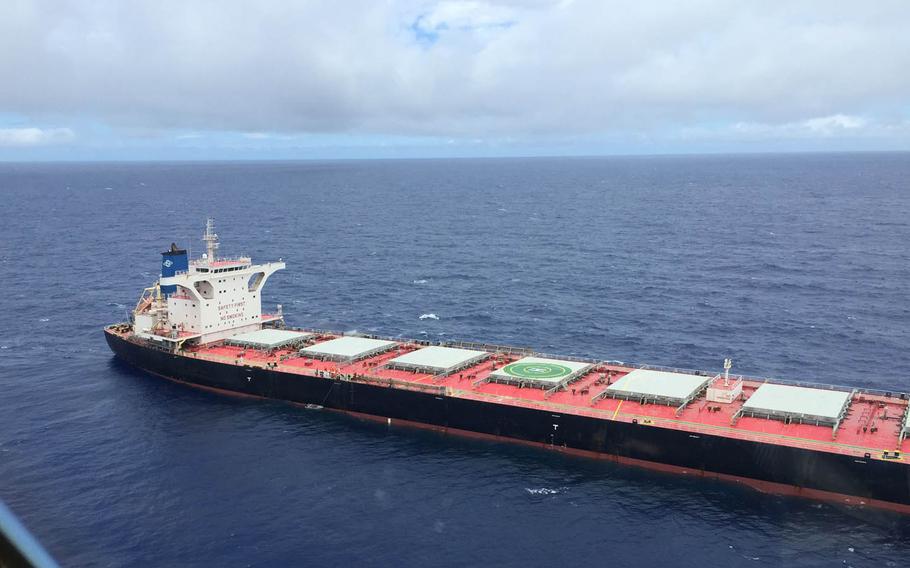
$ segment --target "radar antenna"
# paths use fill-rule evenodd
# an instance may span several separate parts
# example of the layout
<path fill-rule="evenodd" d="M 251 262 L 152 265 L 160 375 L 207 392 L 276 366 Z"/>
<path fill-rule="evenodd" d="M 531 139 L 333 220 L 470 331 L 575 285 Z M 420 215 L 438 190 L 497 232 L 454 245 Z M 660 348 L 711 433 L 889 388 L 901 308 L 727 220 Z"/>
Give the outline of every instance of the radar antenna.
<path fill-rule="evenodd" d="M 207 255 L 209 262 L 215 262 L 216 258 L 216 252 L 219 246 L 218 236 L 215 232 L 214 225 L 214 218 L 208 217 L 206 224 L 206 229 L 202 239 L 206 242 Z"/>

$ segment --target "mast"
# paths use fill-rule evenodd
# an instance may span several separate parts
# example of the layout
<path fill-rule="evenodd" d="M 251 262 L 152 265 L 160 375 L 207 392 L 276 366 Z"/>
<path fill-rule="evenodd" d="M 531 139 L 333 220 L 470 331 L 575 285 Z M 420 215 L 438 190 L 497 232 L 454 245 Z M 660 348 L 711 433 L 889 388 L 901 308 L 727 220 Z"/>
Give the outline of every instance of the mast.
<path fill-rule="evenodd" d="M 203 236 L 203 240 L 206 244 L 207 252 L 207 257 L 210 262 L 215 262 L 216 258 L 216 252 L 219 246 L 218 237 L 214 229 L 214 218 L 208 217 L 206 223 L 206 228 Z"/>

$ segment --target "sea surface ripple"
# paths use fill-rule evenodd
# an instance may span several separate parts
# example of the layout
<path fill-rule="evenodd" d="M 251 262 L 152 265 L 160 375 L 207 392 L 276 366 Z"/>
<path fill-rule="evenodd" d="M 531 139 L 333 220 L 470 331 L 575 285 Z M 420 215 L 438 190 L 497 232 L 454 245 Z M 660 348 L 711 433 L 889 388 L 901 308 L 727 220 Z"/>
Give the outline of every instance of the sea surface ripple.
<path fill-rule="evenodd" d="M 588 566 L 905 566 L 910 554 L 910 520 L 903 516 L 758 493 L 724 483 L 651 472 L 509 444 L 464 439 L 272 403 L 224 397 L 161 381 L 114 361 L 100 328 L 121 319 L 155 277 L 161 253 L 173 240 L 199 254 L 204 217 L 215 215 L 224 254 L 250 253 L 256 260 L 286 259 L 289 268 L 270 280 L 264 303 L 282 303 L 290 324 L 424 339 L 467 339 L 529 346 L 547 352 L 715 370 L 730 356 L 738 373 L 910 391 L 910 154 L 811 154 L 807 155 L 549 159 L 207 163 L 0 164 L 3 221 L 0 225 L 0 496 L 65 566 Z"/>

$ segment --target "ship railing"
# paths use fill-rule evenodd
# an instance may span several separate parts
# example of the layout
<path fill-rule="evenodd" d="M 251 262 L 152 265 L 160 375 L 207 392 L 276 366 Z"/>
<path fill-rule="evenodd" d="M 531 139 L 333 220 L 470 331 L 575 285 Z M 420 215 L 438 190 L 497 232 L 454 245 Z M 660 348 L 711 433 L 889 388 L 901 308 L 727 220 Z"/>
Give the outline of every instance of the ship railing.
<path fill-rule="evenodd" d="M 439 396 L 445 395 L 447 391 L 446 387 L 421 383 L 416 383 L 404 380 L 389 378 L 376 377 L 367 375 L 356 375 L 356 377 L 350 376 L 346 376 L 347 380 L 351 380 L 355 382 L 360 382 L 380 385 L 400 389 L 429 393 Z"/>
<path fill-rule="evenodd" d="M 909 393 L 872 388 L 855 387 L 814 382 L 755 376 L 730 373 L 729 378 L 734 381 L 741 380 L 756 383 L 767 383 L 844 392 L 853 392 L 857 394 L 866 394 L 891 398 L 895 397 L 904 400 L 910 399 Z M 633 368 L 687 374 L 699 376 L 712 376 L 709 372 L 705 371 L 645 364 L 634 365 L 630 364 L 628 366 Z"/>
<path fill-rule="evenodd" d="M 681 431 L 711 435 L 729 435 L 737 439 L 766 443 L 783 443 L 787 446 L 814 449 L 821 447 L 828 448 L 832 442 L 803 438 L 788 437 L 777 434 L 739 429 L 731 430 L 726 427 L 717 425 L 688 422 L 682 424 L 673 419 L 651 416 L 630 414 L 623 412 L 622 416 L 640 420 L 644 420 L 659 424 L 666 424 Z M 526 406 L 549 410 L 564 410 L 584 416 L 603 418 L 613 417 L 616 411 L 582 407 L 545 401 L 522 400 L 522 406 Z M 501 396 L 478 392 L 474 390 L 450 389 L 449 394 L 469 399 L 502 400 Z M 852 452 L 847 455 L 861 455 L 865 453 L 878 451 L 867 447 L 847 444 L 838 444 L 844 453 Z"/>
<path fill-rule="evenodd" d="M 318 378 L 360 383 L 369 384 L 406 390 L 428 393 L 438 396 L 442 396 L 448 393 L 448 387 L 422 383 L 416 383 L 405 380 L 355 373 L 345 373 L 336 371 L 321 369 L 314 370 L 314 376 Z"/>
<path fill-rule="evenodd" d="M 164 352 L 169 353 L 174 353 L 175 349 L 171 343 L 169 342 L 166 343 L 157 341 L 151 339 L 143 338 L 142 340 L 145 347 Z"/>
<path fill-rule="evenodd" d="M 583 363 L 591 365 L 598 365 L 602 363 L 602 360 L 598 359 L 576 356 L 555 355 L 553 354 L 535 352 L 532 356 L 536 357 Z"/>
<path fill-rule="evenodd" d="M 714 372 L 667 366 L 630 363 L 617 360 L 603 360 L 578 356 L 556 355 L 538 352 L 528 347 L 514 347 L 485 343 L 457 340 L 434 341 L 405 339 L 380 335 L 317 329 L 289 327 L 289 329 L 325 335 L 327 334 L 339 336 L 349 335 L 353 336 L 394 341 L 400 343 L 428 346 L 439 346 L 479 350 L 509 355 L 526 356 L 533 356 L 594 364 L 598 366 L 613 365 L 636 369 L 643 369 L 710 377 L 714 376 Z M 853 391 L 857 394 L 864 394 L 904 400 L 910 400 L 910 394 L 901 391 L 827 384 L 810 381 L 791 380 L 730 373 L 730 380 L 741 380 L 753 383 L 771 383 L 791 386 L 848 392 Z"/>
<path fill-rule="evenodd" d="M 854 395 L 863 394 L 879 396 L 886 398 L 897 398 L 902 400 L 906 400 L 910 399 L 910 395 L 904 392 L 896 391 L 889 391 L 881 389 L 857 387 L 852 387 L 840 385 L 835 385 L 806 381 L 787 380 L 774 378 L 763 379 L 755 377 L 740 377 L 746 380 L 756 382 L 765 382 L 784 385 L 843 392 L 850 392 Z"/>
<path fill-rule="evenodd" d="M 251 262 L 251 256 L 242 254 L 239 255 L 223 257 L 220 256 L 214 259 L 207 258 L 203 259 L 193 259 L 189 262 L 190 266 L 208 266 L 214 262 Z"/>
<path fill-rule="evenodd" d="M 402 344 L 411 344 L 421 346 L 438 346 L 483 351 L 491 353 L 497 353 L 526 356 L 534 354 L 534 350 L 528 347 L 519 347 L 461 340 L 444 340 L 436 341 L 416 339 L 405 339 L 398 337 L 352 331 L 344 331 L 295 327 L 287 327 L 287 329 L 324 335 L 349 336 L 392 341 Z"/>
<path fill-rule="evenodd" d="M 533 349 L 526 347 L 518 347 L 478 342 L 454 340 L 450 341 L 443 341 L 436 343 L 440 346 L 473 350 L 477 350 L 510 355 L 518 355 L 525 356 L 533 354 Z"/>
<path fill-rule="evenodd" d="M 711 377 L 713 373 L 702 370 L 696 370 L 658 365 L 643 364 L 628 365 L 636 369 L 650 370 L 673 373 L 700 376 Z"/>

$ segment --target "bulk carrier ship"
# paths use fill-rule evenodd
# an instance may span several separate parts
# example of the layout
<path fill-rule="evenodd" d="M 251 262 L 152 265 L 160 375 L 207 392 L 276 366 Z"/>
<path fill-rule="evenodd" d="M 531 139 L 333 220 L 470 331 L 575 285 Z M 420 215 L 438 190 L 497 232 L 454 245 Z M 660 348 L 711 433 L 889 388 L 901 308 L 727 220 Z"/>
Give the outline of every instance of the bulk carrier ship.
<path fill-rule="evenodd" d="M 279 305 L 275 313 L 263 313 L 261 293 L 267 280 L 286 263 L 253 264 L 249 257 L 219 258 L 218 239 L 210 218 L 203 237 L 207 252 L 191 262 L 186 251 L 173 245 L 162 255 L 161 278 L 143 292 L 128 322 L 105 327 L 105 338 L 116 356 L 148 373 L 206 389 L 298 403 L 308 407 L 332 409 L 452 432 L 511 439 L 641 466 L 747 483 L 761 490 L 910 512 L 910 470 L 905 454 L 910 424 L 908 394 L 782 381 L 731 375 L 729 359 L 722 374 L 535 353 L 527 349 L 479 343 L 456 342 L 438 343 L 287 327 Z"/>

